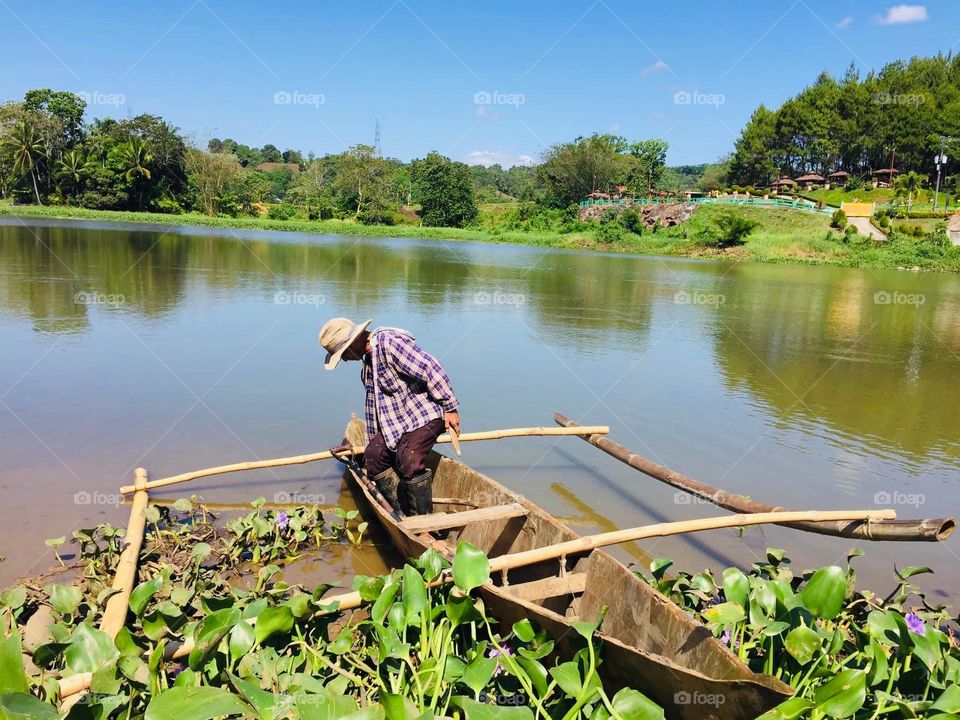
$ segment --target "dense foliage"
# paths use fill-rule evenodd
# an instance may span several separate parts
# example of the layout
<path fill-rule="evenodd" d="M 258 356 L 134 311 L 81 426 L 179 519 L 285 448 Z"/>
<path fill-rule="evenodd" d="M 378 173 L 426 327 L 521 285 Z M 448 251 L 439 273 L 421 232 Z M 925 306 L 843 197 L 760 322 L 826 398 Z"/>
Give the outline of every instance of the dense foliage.
<path fill-rule="evenodd" d="M 960 712 L 960 651 L 955 634 L 955 620 L 943 605 L 932 605 L 909 579 L 932 570 L 921 566 L 897 570 L 898 586 L 885 597 L 856 589 L 856 574 L 849 561 L 862 553 L 854 549 L 848 556 L 847 567 L 831 566 L 795 575 L 783 550 L 768 549 L 766 561 L 755 563 L 748 572 L 729 567 L 718 580 L 709 572 L 668 576 L 671 561 L 656 558 L 643 578 L 705 624 L 754 670 L 776 676 L 794 688 L 797 695 L 763 716 L 763 720 L 842 718 L 953 718 Z"/>
<path fill-rule="evenodd" d="M 61 717 L 55 708 L 61 701 L 58 679 L 92 672 L 89 695 L 67 703 L 69 720 L 120 718 L 203 720 L 231 715 L 265 720 L 309 720 L 348 717 L 367 720 L 449 717 L 469 720 L 555 718 L 662 720 L 663 711 L 639 692 L 628 688 L 608 696 L 598 675 L 601 659 L 593 622 L 576 623 L 583 647 L 572 660 L 550 663 L 554 641 L 526 620 L 501 628 L 471 591 L 489 580 L 489 561 L 476 547 L 461 543 L 451 564 L 434 551 L 383 577 L 357 577 L 354 583 L 365 609 L 356 615 L 340 610 L 325 584 L 308 591 L 280 580 L 281 567 L 306 550 L 346 538 L 359 541 L 354 510 L 326 523 L 313 506 L 266 511 L 260 499 L 252 512 L 221 525 L 213 523 L 209 511 L 191 501 L 179 501 L 173 509 L 148 507 L 150 531 L 141 561 L 140 582 L 131 595 L 128 622 L 114 641 L 97 627 L 119 555 L 122 531 L 107 525 L 73 533 L 81 554 L 82 575 L 78 584 L 19 585 L 0 594 L 0 619 L 5 629 L 0 647 L 0 717 L 46 720 Z M 49 639 L 24 646 L 24 625 L 45 607 L 49 613 Z M 23 651 L 34 667 L 29 673 L 23 662 Z"/>
<path fill-rule="evenodd" d="M 768 184 L 779 175 L 795 176 L 808 172 L 824 174 L 843 169 L 856 177 L 875 169 L 889 168 L 893 162 L 899 171 L 915 171 L 925 176 L 935 175 L 935 157 L 944 146 L 948 156 L 956 157 L 960 132 L 960 56 L 938 55 L 933 57 L 894 62 L 863 77 L 852 64 L 843 78 L 837 79 L 824 72 L 809 87 L 774 110 L 759 106 L 736 142 L 730 170 L 730 183 L 746 186 L 760 186 Z"/>

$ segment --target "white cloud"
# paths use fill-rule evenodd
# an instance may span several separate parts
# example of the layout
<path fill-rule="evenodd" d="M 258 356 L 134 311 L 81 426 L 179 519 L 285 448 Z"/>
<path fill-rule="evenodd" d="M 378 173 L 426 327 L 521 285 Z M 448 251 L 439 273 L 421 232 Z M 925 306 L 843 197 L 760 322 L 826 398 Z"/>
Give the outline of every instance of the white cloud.
<path fill-rule="evenodd" d="M 853 20 L 853 16 L 846 16 L 837 22 L 835 26 L 838 29 L 846 29 L 852 24 Z"/>
<path fill-rule="evenodd" d="M 532 156 L 525 154 L 514 154 L 502 152 L 485 150 L 476 150 L 469 153 L 463 160 L 469 165 L 477 165 L 490 166 L 495 164 L 499 164 L 504 167 L 510 167 L 518 165 L 531 166 L 535 164 L 535 160 Z"/>
<path fill-rule="evenodd" d="M 883 25 L 893 25 L 920 22 L 926 21 L 928 18 L 927 8 L 923 5 L 900 4 L 890 7 L 885 14 L 877 19 L 878 24 Z"/>
<path fill-rule="evenodd" d="M 664 71 L 669 69 L 669 66 L 662 60 L 658 59 L 655 63 L 645 67 L 641 70 L 641 75 L 647 76 Z"/>

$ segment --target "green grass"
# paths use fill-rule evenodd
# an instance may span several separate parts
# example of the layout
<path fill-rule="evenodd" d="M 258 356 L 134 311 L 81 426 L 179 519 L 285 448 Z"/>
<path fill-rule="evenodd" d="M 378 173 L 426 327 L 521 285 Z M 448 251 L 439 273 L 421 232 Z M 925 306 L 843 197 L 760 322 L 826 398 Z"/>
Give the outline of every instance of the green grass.
<path fill-rule="evenodd" d="M 69 207 L 14 206 L 0 203 L 0 215 L 225 228 L 379 237 L 397 237 L 486 242 L 651 255 L 664 255 L 775 263 L 823 264 L 878 268 L 918 267 L 933 271 L 960 271 L 960 247 L 937 247 L 921 241 L 908 239 L 881 244 L 862 238 L 846 243 L 842 234 L 830 228 L 829 216 L 796 209 L 709 205 L 701 206 L 689 221 L 679 226 L 636 235 L 628 234 L 619 242 L 599 243 L 593 230 L 564 234 L 550 231 L 536 232 L 421 227 L 412 225 L 365 225 L 343 220 L 308 221 L 302 220 L 279 221 L 262 218 L 215 218 L 197 214 L 171 215 L 152 213 L 100 211 Z M 725 249 L 715 248 L 709 240 L 717 216 L 731 211 L 757 222 L 757 227 L 744 245 Z M 505 212 L 513 206 L 509 203 L 497 203 L 482 207 L 481 212 L 493 215 Z"/>

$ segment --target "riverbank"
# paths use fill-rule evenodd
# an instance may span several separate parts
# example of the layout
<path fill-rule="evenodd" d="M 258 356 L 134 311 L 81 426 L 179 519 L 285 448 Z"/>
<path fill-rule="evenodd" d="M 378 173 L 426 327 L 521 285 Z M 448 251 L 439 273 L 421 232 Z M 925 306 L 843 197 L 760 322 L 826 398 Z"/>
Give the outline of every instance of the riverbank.
<path fill-rule="evenodd" d="M 680 225 L 638 235 L 627 232 L 623 238 L 603 241 L 594 230 L 568 233 L 549 231 L 504 231 L 493 229 L 423 227 L 415 225 L 366 225 L 346 220 L 273 220 L 265 218 L 228 218 L 191 214 L 178 215 L 144 212 L 107 211 L 61 206 L 59 207 L 0 204 L 0 216 L 88 220 L 92 221 L 277 231 L 376 237 L 398 237 L 514 244 L 562 249 L 573 249 L 643 255 L 662 255 L 750 262 L 832 265 L 879 269 L 918 268 L 925 271 L 960 272 L 960 246 L 939 245 L 917 238 L 894 239 L 881 244 L 859 236 L 848 239 L 830 227 L 830 217 L 801 210 L 713 205 L 700 207 L 689 221 Z M 711 242 L 710 235 L 716 221 L 722 214 L 735 214 L 757 224 L 742 245 L 722 249 Z"/>

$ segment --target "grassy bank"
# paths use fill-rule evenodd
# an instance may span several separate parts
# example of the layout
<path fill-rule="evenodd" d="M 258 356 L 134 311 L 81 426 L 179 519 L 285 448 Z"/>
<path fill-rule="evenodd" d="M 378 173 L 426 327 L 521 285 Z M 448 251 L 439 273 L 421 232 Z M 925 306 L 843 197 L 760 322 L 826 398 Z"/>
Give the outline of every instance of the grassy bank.
<path fill-rule="evenodd" d="M 144 212 L 98 211 L 72 207 L 14 206 L 0 203 L 0 215 L 39 218 L 56 218 L 163 225 L 173 225 L 379 237 L 401 237 L 503 243 L 555 248 L 719 259 L 756 262 L 822 264 L 877 268 L 917 267 L 932 271 L 960 271 L 960 247 L 938 245 L 915 238 L 893 238 L 890 242 L 879 244 L 864 238 L 847 239 L 831 227 L 829 217 L 799 210 L 777 208 L 710 206 L 700 207 L 689 221 L 679 226 L 636 234 L 628 233 L 621 239 L 602 243 L 593 229 L 566 233 L 555 231 L 517 231 L 494 229 L 435 228 L 412 225 L 368 225 L 342 220 L 272 220 L 264 218 L 222 218 L 196 214 L 174 215 Z M 726 213 L 734 213 L 756 223 L 756 227 L 743 245 L 722 249 L 710 242 L 717 218 Z M 481 209 L 491 215 L 509 211 L 508 204 Z"/>

